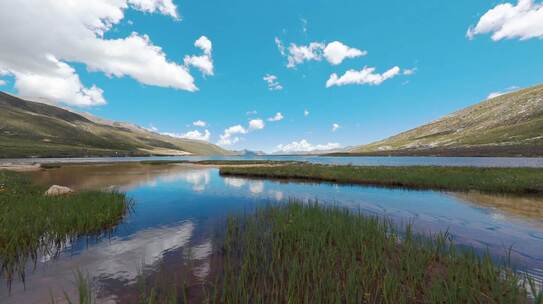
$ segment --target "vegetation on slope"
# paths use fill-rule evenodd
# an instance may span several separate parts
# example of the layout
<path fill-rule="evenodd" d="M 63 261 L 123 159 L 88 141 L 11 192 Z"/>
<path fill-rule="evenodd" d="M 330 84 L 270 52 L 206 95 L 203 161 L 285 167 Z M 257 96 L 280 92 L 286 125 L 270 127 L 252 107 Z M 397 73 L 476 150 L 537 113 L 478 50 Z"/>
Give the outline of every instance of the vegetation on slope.
<path fill-rule="evenodd" d="M 372 167 L 366 166 L 338 166 L 311 164 L 295 164 L 290 165 L 271 167 L 229 167 L 220 169 L 220 175 L 229 175 L 264 178 L 297 179 L 342 183 L 361 184 L 419 189 L 430 189 L 464 191 L 474 190 L 488 192 L 525 194 L 526 193 L 543 193 L 543 169 L 535 168 L 492 168 L 458 167 L 410 166 L 405 167 L 393 166 L 389 167 L 381 166 Z"/>
<path fill-rule="evenodd" d="M 90 191 L 55 197 L 43 196 L 45 188 L 33 184 L 23 175 L 6 171 L 0 171 L 0 274 L 9 283 L 18 276 L 24 283 L 25 277 L 25 271 L 28 261 L 35 261 L 42 255 L 55 256 L 62 247 L 68 242 L 82 235 L 94 235 L 98 236 L 112 228 L 119 223 L 132 204 L 123 193 Z"/>
<path fill-rule="evenodd" d="M 543 85 L 533 87 L 495 97 L 454 113 L 422 126 L 371 144 L 356 147 L 348 151 L 350 153 L 372 155 L 421 155 L 500 156 L 543 156 Z"/>
<path fill-rule="evenodd" d="M 130 124 L 105 121 L 89 115 L 85 116 L 54 106 L 25 100 L 0 92 L 0 158 L 17 157 L 69 157 L 92 156 L 129 156 L 194 154 L 195 155 L 230 155 L 230 152 L 212 144 L 201 141 L 175 138 L 158 134 Z"/>

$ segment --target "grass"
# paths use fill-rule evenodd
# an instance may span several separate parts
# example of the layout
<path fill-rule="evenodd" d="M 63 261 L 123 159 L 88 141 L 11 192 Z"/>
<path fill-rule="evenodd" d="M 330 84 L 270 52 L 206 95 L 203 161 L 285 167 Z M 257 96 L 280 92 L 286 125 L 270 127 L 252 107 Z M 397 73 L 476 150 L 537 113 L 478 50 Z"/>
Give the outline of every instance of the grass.
<path fill-rule="evenodd" d="M 263 178 L 292 179 L 297 179 L 313 181 L 322 181 L 338 183 L 363 184 L 380 186 L 401 187 L 417 189 L 430 189 L 460 191 L 468 191 L 473 190 L 485 192 L 520 194 L 543 194 L 543 169 L 537 168 L 492 168 L 458 167 L 408 166 L 400 167 L 370 166 L 340 166 L 309 164 L 294 164 L 283 166 L 272 167 L 230 168 L 220 168 L 220 174 L 224 176 L 237 176 Z"/>
<path fill-rule="evenodd" d="M 175 276 L 160 274 L 151 282 L 146 281 L 142 273 L 138 277 L 138 289 L 137 302 L 141 304 L 164 303 L 426 303 L 543 303 L 543 294 L 537 291 L 530 292 L 524 287 L 530 285 L 530 290 L 537 290 L 533 280 L 514 271 L 505 259 L 502 263 L 495 263 L 488 254 L 478 254 L 471 250 L 456 248 L 447 232 L 430 236 L 414 234 L 409 224 L 401 231 L 387 219 L 366 216 L 339 207 L 325 207 L 316 203 L 304 204 L 294 201 L 287 204 L 266 206 L 248 214 L 231 216 L 218 230 L 222 237 L 212 258 L 210 277 L 199 286 L 189 287 L 186 281 Z M 79 276 L 77 287 L 82 300 L 93 296 L 81 281 L 90 286 L 89 280 Z"/>
<path fill-rule="evenodd" d="M 405 233 L 401 233 L 387 220 L 365 216 L 343 209 L 312 204 L 306 205 L 293 203 L 281 206 L 271 206 L 257 210 L 255 214 L 231 217 L 228 221 L 224 245 L 221 250 L 223 270 L 219 275 L 215 291 L 211 295 L 210 302 L 229 303 L 527 303 L 530 295 L 522 286 L 529 280 L 521 277 L 505 265 L 501 266 L 494 263 L 488 255 L 480 256 L 471 251 L 462 251 L 455 248 L 448 233 L 438 234 L 431 238 L 413 234 L 411 228 L 407 226 Z M 543 303 L 542 294 L 534 294 L 532 299 L 537 303 Z"/>
<path fill-rule="evenodd" d="M 9 285 L 16 277 L 25 282 L 25 270 L 29 261 L 36 263 L 38 257 L 43 255 L 56 256 L 66 244 L 80 236 L 87 235 L 99 236 L 111 229 L 120 222 L 131 206 L 131 202 L 122 193 L 112 192 L 87 191 L 59 197 L 49 197 L 43 196 L 45 188 L 32 184 L 29 179 L 20 174 L 0 170 L 0 275 L 4 277 Z"/>

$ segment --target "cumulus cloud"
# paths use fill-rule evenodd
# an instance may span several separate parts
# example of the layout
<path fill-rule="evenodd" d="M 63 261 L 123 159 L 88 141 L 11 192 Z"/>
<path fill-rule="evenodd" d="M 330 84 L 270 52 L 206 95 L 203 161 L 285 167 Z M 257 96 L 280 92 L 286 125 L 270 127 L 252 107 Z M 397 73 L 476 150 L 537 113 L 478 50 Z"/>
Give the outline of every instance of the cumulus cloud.
<path fill-rule="evenodd" d="M 224 130 L 223 134 L 221 135 L 219 140 L 217 143 L 218 145 L 227 146 L 232 145 L 238 143 L 241 139 L 240 135 L 248 134 L 249 132 L 261 130 L 265 128 L 265 122 L 261 119 L 253 119 L 249 121 L 247 128 L 239 124 L 230 127 Z"/>
<path fill-rule="evenodd" d="M 263 120 L 261 119 L 254 119 L 249 121 L 249 128 L 253 130 L 259 130 L 264 128 L 265 126 L 265 124 Z"/>
<path fill-rule="evenodd" d="M 277 112 L 273 117 L 268 118 L 268 121 L 273 122 L 280 121 L 284 119 L 284 117 L 282 113 L 281 112 Z"/>
<path fill-rule="evenodd" d="M 161 48 L 153 44 L 149 37 L 135 32 L 127 37 L 106 39 L 104 35 L 123 19 L 125 10 L 134 9 L 151 13 L 159 13 L 179 19 L 176 6 L 171 0 L 115 0 L 74 1 L 60 0 L 54 1 L 28 0 L 23 3 L 16 1 L 0 1 L 0 8 L 0 38 L 2 45 L 0 56 L 0 69 L 10 75 L 14 76 L 15 86 L 21 96 L 38 97 L 73 105 L 84 106 L 102 105 L 106 102 L 101 89 L 95 86 L 82 83 L 76 71 L 69 63 L 75 62 L 84 64 L 89 72 L 101 72 L 110 77 L 130 77 L 143 84 L 189 91 L 196 91 L 197 87 L 192 76 L 185 65 L 169 60 Z"/>
<path fill-rule="evenodd" d="M 298 45 L 292 42 L 287 49 L 286 49 L 281 40 L 276 37 L 275 40 L 277 46 L 282 56 L 287 57 L 287 68 L 293 68 L 306 61 L 321 61 L 324 57 L 331 65 L 338 65 L 348 58 L 354 58 L 367 55 L 367 51 L 357 49 L 348 46 L 337 40 L 327 44 L 320 42 L 312 42 L 307 45 Z"/>
<path fill-rule="evenodd" d="M 132 5 L 139 10 L 146 12 L 153 13 L 158 11 L 165 15 L 168 15 L 176 19 L 180 18 L 178 14 L 177 9 L 174 3 L 170 0 L 128 0 L 128 3 Z"/>
<path fill-rule="evenodd" d="M 344 59 L 349 58 L 354 58 L 367 55 L 367 51 L 363 51 L 355 48 L 351 48 L 342 43 L 338 41 L 335 41 L 330 43 L 324 48 L 323 52 L 324 56 L 330 64 L 334 65 L 338 65 L 342 63 Z"/>
<path fill-rule="evenodd" d="M 205 127 L 207 126 L 207 122 L 200 120 L 196 120 L 198 121 L 194 121 L 192 124 L 195 126 L 200 127 Z"/>
<path fill-rule="evenodd" d="M 277 76 L 269 74 L 266 74 L 263 78 L 263 79 L 267 84 L 268 88 L 270 91 L 281 90 L 283 89 L 282 85 L 278 82 L 278 80 Z"/>
<path fill-rule="evenodd" d="M 190 56 L 185 56 L 184 61 L 185 66 L 188 67 L 192 66 L 198 69 L 202 74 L 206 76 L 210 76 L 214 75 L 214 67 L 212 57 L 212 43 L 206 36 L 202 36 L 194 42 L 194 46 L 200 48 L 204 54 L 199 56 L 194 55 Z"/>
<path fill-rule="evenodd" d="M 275 152 L 289 153 L 298 152 L 309 152 L 319 150 L 328 150 L 340 148 L 342 146 L 338 143 L 331 143 L 314 145 L 310 143 L 305 139 L 298 141 L 294 141 L 291 143 L 283 145 L 283 144 L 278 145 Z"/>
<path fill-rule="evenodd" d="M 469 39 L 473 39 L 476 35 L 483 34 L 492 33 L 491 40 L 498 41 L 504 39 L 512 39 L 516 38 L 523 40 L 534 38 L 543 38 L 543 3 L 536 3 L 532 0 L 519 0 L 516 5 L 509 3 L 500 4 L 489 10 L 481 17 L 476 25 L 469 28 L 466 35 Z"/>
<path fill-rule="evenodd" d="M 225 129 L 218 142 L 217 143 L 224 146 L 231 145 L 235 144 L 235 143 L 239 142 L 240 138 L 236 135 L 243 134 L 247 134 L 248 130 L 242 126 L 238 124 Z"/>
<path fill-rule="evenodd" d="M 385 81 L 394 77 L 400 73 L 400 68 L 396 66 L 381 74 L 375 72 L 375 68 L 371 67 L 364 67 L 361 71 L 353 70 L 349 70 L 344 74 L 340 77 L 335 73 L 332 74 L 326 83 L 326 87 L 339 86 L 354 84 L 363 85 L 365 84 L 370 85 L 379 85 Z"/>
<path fill-rule="evenodd" d="M 160 134 L 169 136 L 177 138 L 189 139 L 196 140 L 205 141 L 209 141 L 211 136 L 211 135 L 210 131 L 206 129 L 203 133 L 198 130 L 189 131 L 185 133 L 176 133 L 164 132 L 160 133 Z"/>
<path fill-rule="evenodd" d="M 337 131 L 340 127 L 341 126 L 337 123 L 333 123 L 332 126 L 332 132 L 333 132 Z"/>
<path fill-rule="evenodd" d="M 304 115 L 305 117 L 309 116 L 310 112 L 306 109 L 304 111 Z"/>

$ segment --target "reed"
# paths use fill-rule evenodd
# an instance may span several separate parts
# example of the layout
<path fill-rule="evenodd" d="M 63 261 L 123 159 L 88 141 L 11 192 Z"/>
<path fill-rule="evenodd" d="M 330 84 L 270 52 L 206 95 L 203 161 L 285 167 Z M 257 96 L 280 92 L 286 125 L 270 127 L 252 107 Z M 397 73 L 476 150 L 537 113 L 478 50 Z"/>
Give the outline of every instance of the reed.
<path fill-rule="evenodd" d="M 227 167 L 219 169 L 222 176 L 236 176 L 262 178 L 293 179 L 312 181 L 321 181 L 352 184 L 360 184 L 418 189 L 430 189 L 460 191 L 468 191 L 472 190 L 497 193 L 528 194 L 543 194 L 543 168 L 492 168 L 458 167 L 410 166 L 395 167 L 375 166 L 371 167 L 367 166 L 304 164 L 290 164 L 290 165 L 271 167 Z"/>
<path fill-rule="evenodd" d="M 12 172 L 0 171 L 0 275 L 5 278 L 10 288 L 13 279 L 18 278 L 24 283 L 26 267 L 30 261 L 36 262 L 39 256 L 57 256 L 66 244 L 82 236 L 100 237 L 116 226 L 131 207 L 132 203 L 123 193 L 113 192 L 88 191 L 57 197 L 48 197 L 43 195 L 45 188 L 35 185 L 25 176 Z"/>
<path fill-rule="evenodd" d="M 528 303 L 530 298 L 538 303 L 543 303 L 540 294 L 529 295 L 523 285 L 529 282 L 505 264 L 495 264 L 488 254 L 478 255 L 473 251 L 457 249 L 446 232 L 429 237 L 414 234 L 409 225 L 401 234 L 389 220 L 373 217 L 369 217 L 344 209 L 311 204 L 290 203 L 282 206 L 271 206 L 260 209 L 253 214 L 229 217 L 222 253 L 222 271 L 218 272 L 220 279 L 212 296 L 208 301 L 218 303 Z"/>

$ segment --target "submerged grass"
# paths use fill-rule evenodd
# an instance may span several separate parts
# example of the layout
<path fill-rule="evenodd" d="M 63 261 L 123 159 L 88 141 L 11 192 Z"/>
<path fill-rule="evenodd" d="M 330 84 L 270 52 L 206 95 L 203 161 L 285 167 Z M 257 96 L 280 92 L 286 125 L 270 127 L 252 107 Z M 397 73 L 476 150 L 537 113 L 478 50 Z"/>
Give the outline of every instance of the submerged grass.
<path fill-rule="evenodd" d="M 29 261 L 35 262 L 40 255 L 56 256 L 67 243 L 76 238 L 83 235 L 99 236 L 111 229 L 120 222 L 122 218 L 130 208 L 131 203 L 122 193 L 112 192 L 89 191 L 56 197 L 48 197 L 43 195 L 45 188 L 32 184 L 30 180 L 21 174 L 5 171 L 0 171 L 0 275 L 6 278 L 9 287 L 13 279 L 18 278 L 24 282 L 26 266 Z"/>
<path fill-rule="evenodd" d="M 389 221 L 373 217 L 367 217 L 342 209 L 314 204 L 306 205 L 292 203 L 282 206 L 271 206 L 257 210 L 255 214 L 231 217 L 228 221 L 225 242 L 221 252 L 223 272 L 219 272 L 219 281 L 209 301 L 220 303 L 526 303 L 530 301 L 528 293 L 523 287 L 526 280 L 505 266 L 497 266 L 488 255 L 480 256 L 471 251 L 461 251 L 455 248 L 446 232 L 430 238 L 413 234 L 409 226 L 405 233 L 400 233 Z M 536 303 L 543 303 L 540 295 L 534 295 Z"/>
<path fill-rule="evenodd" d="M 459 191 L 465 191 L 474 190 L 486 192 L 522 194 L 543 194 L 543 168 L 492 168 L 458 167 L 410 166 L 365 166 L 302 164 L 293 164 L 284 166 L 270 167 L 242 167 L 220 168 L 221 175 L 267 178 L 290 179 L 300 179 L 314 181 L 324 181 L 341 183 L 362 184 L 420 189 L 433 189 Z"/>

